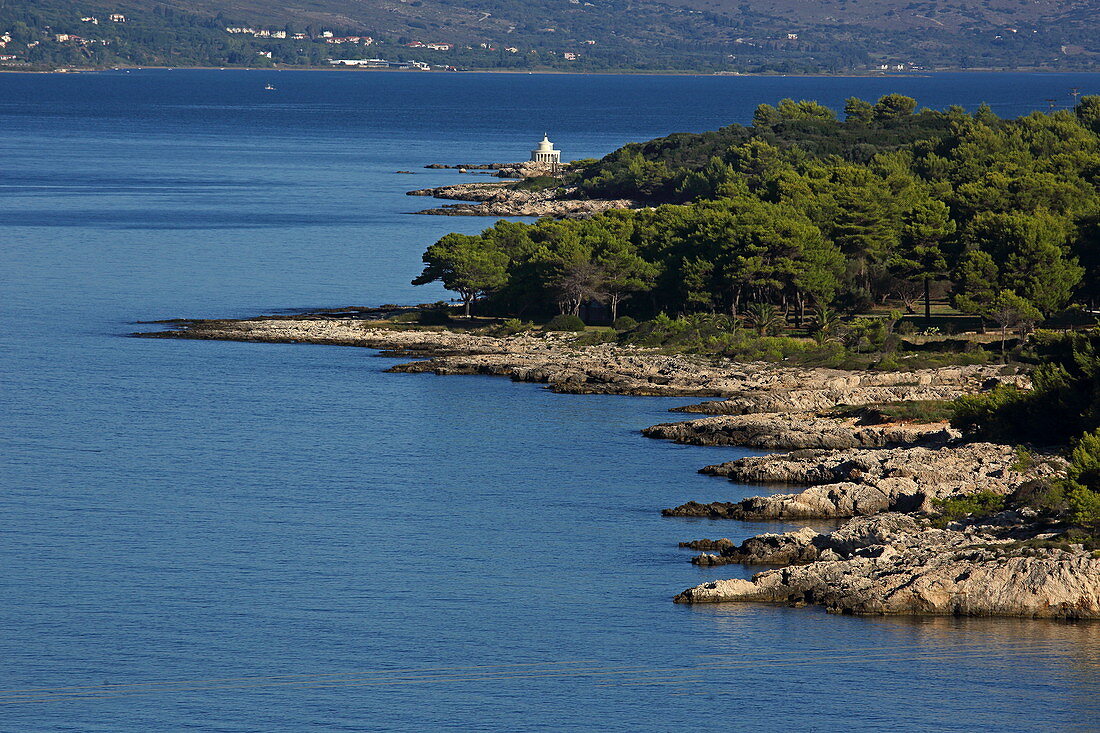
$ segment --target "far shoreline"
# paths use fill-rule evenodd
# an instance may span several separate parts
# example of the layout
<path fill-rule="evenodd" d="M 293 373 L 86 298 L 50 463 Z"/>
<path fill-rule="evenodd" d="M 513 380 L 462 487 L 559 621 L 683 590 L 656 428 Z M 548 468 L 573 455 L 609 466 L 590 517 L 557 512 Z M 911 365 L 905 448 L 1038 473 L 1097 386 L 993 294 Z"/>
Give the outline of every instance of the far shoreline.
<path fill-rule="evenodd" d="M 475 74 L 584 76 L 716 77 L 743 78 L 822 78 L 855 79 L 881 78 L 886 79 L 927 78 L 950 74 L 1021 74 L 1052 75 L 1085 74 L 1100 75 L 1100 68 L 1092 70 L 1061 70 L 1028 68 L 1016 69 L 938 69 L 915 72 L 885 72 L 870 70 L 865 72 L 815 73 L 743 72 L 722 71 L 710 72 L 684 70 L 631 70 L 575 71 L 551 69 L 527 70 L 503 69 L 474 69 L 433 73 L 470 75 Z M 108 72 L 153 71 L 227 71 L 272 72 L 295 71 L 361 73 L 426 73 L 415 69 L 370 69 L 330 66 L 289 66 L 266 68 L 252 67 L 174 66 L 121 66 L 117 67 L 77 67 L 45 70 L 33 69 L 0 68 L 0 74 L 76 74 L 98 74 Z"/>

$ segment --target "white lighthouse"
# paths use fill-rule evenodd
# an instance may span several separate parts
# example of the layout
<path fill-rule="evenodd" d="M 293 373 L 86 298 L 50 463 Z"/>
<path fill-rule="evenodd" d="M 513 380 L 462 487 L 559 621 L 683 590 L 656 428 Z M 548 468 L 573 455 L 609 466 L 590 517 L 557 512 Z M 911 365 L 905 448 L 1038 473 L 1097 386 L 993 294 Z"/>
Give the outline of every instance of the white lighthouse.
<path fill-rule="evenodd" d="M 545 165 L 555 171 L 557 170 L 560 164 L 561 151 L 555 149 L 553 144 L 545 133 L 544 137 L 536 149 L 531 151 L 531 161 L 537 163 Z"/>

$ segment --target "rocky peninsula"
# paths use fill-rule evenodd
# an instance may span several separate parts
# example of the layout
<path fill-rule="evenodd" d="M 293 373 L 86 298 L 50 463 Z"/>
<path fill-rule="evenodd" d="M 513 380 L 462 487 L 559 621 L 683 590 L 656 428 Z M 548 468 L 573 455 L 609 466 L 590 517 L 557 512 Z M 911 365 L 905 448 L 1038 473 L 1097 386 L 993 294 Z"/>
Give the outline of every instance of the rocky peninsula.
<path fill-rule="evenodd" d="M 612 344 L 580 345 L 573 334 L 532 332 L 503 336 L 484 331 L 409 326 L 386 319 L 403 310 L 342 311 L 238 320 L 185 320 L 169 322 L 170 330 L 136 334 L 148 338 L 178 338 L 357 346 L 415 359 L 389 370 L 402 373 L 490 375 L 543 384 L 560 393 L 721 398 L 680 409 L 709 416 L 653 426 L 643 431 L 646 436 L 701 445 L 744 446 L 787 451 L 704 466 L 700 471 L 736 482 L 791 487 L 796 489 L 730 501 L 690 502 L 664 511 L 664 516 L 762 521 L 848 520 L 832 533 L 809 529 L 751 537 L 738 545 L 729 540 L 694 540 L 682 544 L 704 552 L 692 561 L 701 565 L 781 565 L 752 577 L 706 583 L 678 594 L 677 603 L 762 602 L 821 605 L 833 612 L 885 614 L 963 614 L 1077 618 L 1100 617 L 1100 560 L 1081 546 L 1058 541 L 1059 531 L 1029 509 L 1006 511 L 992 518 L 931 526 L 936 503 L 983 494 L 1011 498 L 1064 473 L 1065 461 L 1053 455 L 1023 462 L 1012 446 L 968 442 L 944 422 L 878 421 L 830 412 L 836 406 L 951 398 L 1009 383 L 1026 388 L 1027 375 L 997 366 L 969 366 L 901 372 L 856 372 L 736 361 Z"/>
<path fill-rule="evenodd" d="M 650 396 L 721 397 L 769 402 L 795 389 L 817 389 L 856 396 L 862 387 L 915 382 L 952 387 L 958 394 L 981 389 L 983 385 L 1002 378 L 999 366 L 954 367 L 902 373 L 850 372 L 835 369 L 791 367 L 764 362 L 743 362 L 684 354 L 669 354 L 646 348 L 608 344 L 577 346 L 574 334 L 532 332 L 503 336 L 443 328 L 408 327 L 381 319 L 405 311 L 385 308 L 358 313 L 335 311 L 299 315 L 245 319 L 181 319 L 163 323 L 172 329 L 133 334 L 140 337 L 280 343 L 306 343 L 363 347 L 381 350 L 384 354 L 416 357 L 420 360 L 392 367 L 393 372 L 504 376 L 516 381 L 542 383 L 562 393 Z"/>
<path fill-rule="evenodd" d="M 614 209 L 636 208 L 638 203 L 627 199 L 590 199 L 579 196 L 576 188 L 563 186 L 540 189 L 518 189 L 514 183 L 502 182 L 473 182 L 433 188 L 422 189 L 406 192 L 410 196 L 428 196 L 439 199 L 454 200 L 464 202 L 413 212 L 417 214 L 459 216 L 522 216 L 570 218 L 582 218 Z"/>

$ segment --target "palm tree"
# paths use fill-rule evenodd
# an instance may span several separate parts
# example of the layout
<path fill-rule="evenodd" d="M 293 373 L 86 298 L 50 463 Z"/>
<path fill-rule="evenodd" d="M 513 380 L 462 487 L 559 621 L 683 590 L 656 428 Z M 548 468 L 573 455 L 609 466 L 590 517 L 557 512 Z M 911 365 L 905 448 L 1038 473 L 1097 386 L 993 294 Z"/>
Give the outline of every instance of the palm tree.
<path fill-rule="evenodd" d="M 812 329 L 814 339 L 820 343 L 824 343 L 835 339 L 839 333 L 841 323 L 839 315 L 836 311 L 824 306 L 820 306 L 815 309 Z"/>
<path fill-rule="evenodd" d="M 746 311 L 749 322 L 759 335 L 772 335 L 778 332 L 782 324 L 782 318 L 776 306 L 768 303 L 754 303 L 749 305 Z"/>

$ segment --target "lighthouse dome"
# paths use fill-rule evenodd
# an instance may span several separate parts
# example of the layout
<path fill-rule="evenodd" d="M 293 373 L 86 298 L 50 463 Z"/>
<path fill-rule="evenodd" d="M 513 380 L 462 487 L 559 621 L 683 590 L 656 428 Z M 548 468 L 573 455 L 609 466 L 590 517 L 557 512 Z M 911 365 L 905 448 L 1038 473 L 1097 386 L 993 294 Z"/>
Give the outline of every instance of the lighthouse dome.
<path fill-rule="evenodd" d="M 549 139 L 546 133 L 543 138 L 538 144 L 536 148 L 531 151 L 531 161 L 546 165 L 556 171 L 561 159 L 561 152 L 555 149 L 553 144 Z"/>

